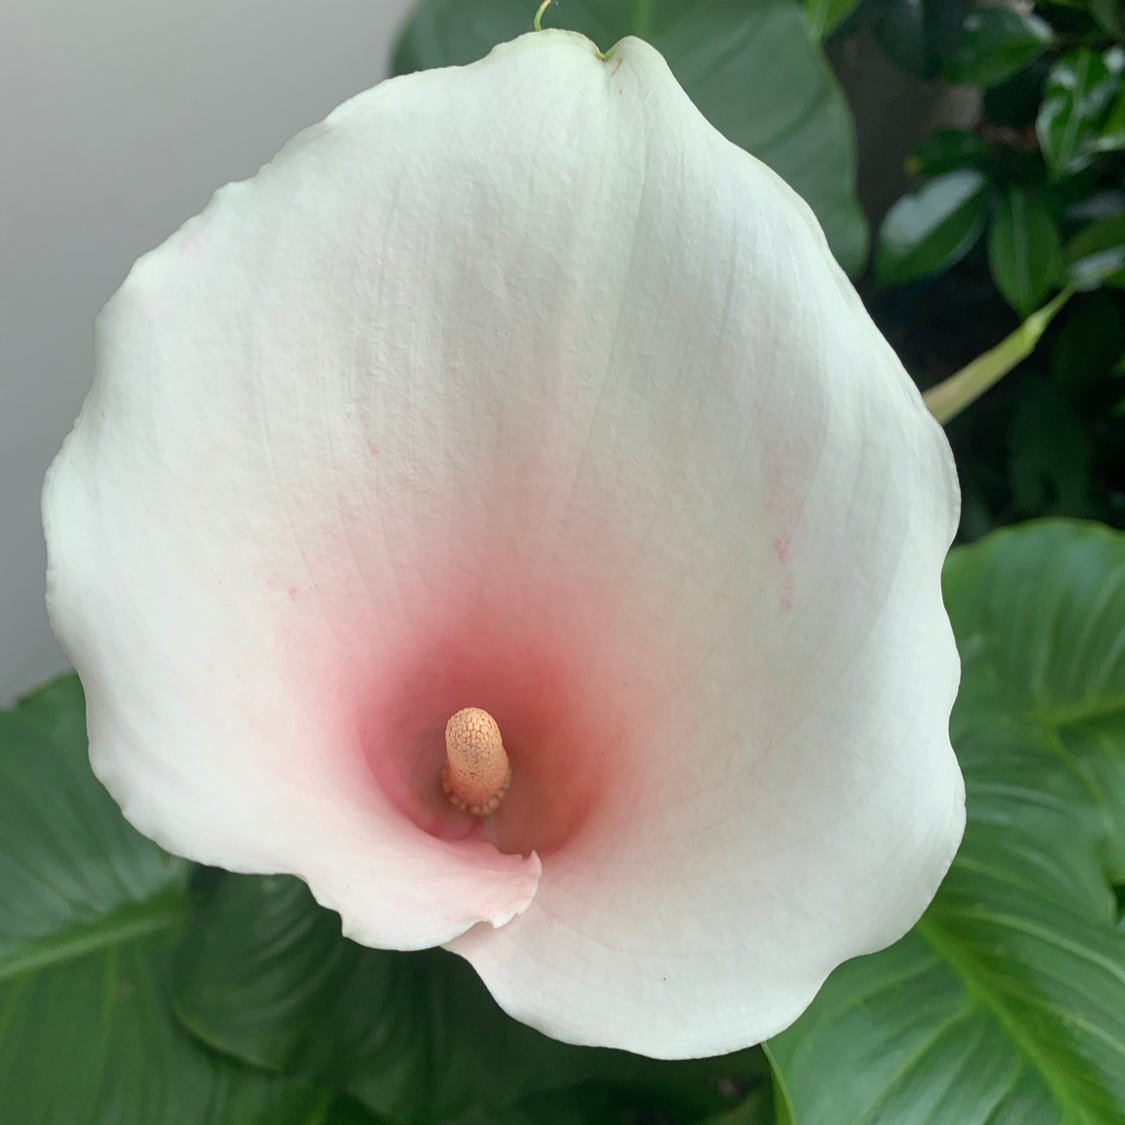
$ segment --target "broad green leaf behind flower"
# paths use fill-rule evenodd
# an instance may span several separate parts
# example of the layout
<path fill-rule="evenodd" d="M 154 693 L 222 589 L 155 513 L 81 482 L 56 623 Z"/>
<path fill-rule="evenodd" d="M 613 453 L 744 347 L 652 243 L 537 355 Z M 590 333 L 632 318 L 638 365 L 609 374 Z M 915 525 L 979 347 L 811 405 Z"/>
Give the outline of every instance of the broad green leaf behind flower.
<path fill-rule="evenodd" d="M 841 966 L 800 1021 L 767 1046 L 800 1125 L 895 1125 L 912 1120 L 934 1125 L 1101 1125 L 1125 1117 L 1125 941 L 1113 888 L 1125 885 L 1125 535 L 1094 526 L 1059 522 L 1007 530 L 951 555 L 945 574 L 945 592 L 964 663 L 962 691 L 952 719 L 953 737 L 967 781 L 969 821 L 964 844 L 940 893 L 913 932 L 889 950 Z"/>
<path fill-rule="evenodd" d="M 749 1084 L 766 1076 L 766 1065 L 759 1048 L 718 1059 L 664 1063 L 621 1052 L 561 1044 L 511 1019 L 498 1008 L 464 960 L 442 951 L 403 953 L 366 949 L 340 936 L 339 917 L 319 907 L 301 882 L 292 878 L 227 876 L 184 934 L 177 960 L 175 1007 L 183 1022 L 209 1045 L 255 1065 L 302 1074 L 348 1089 L 368 1106 L 397 1120 L 445 1122 L 462 1112 L 497 1112 L 535 1093 L 551 1096 L 565 1107 L 575 1101 L 574 1085 L 594 1082 L 677 1114 L 677 1119 L 697 1120 L 731 1107 L 736 1097 L 718 1090 L 720 1077 Z"/>
<path fill-rule="evenodd" d="M 309 1081 L 274 1077 L 250 1069 L 200 1047 L 172 1017 L 169 999 L 169 961 L 189 913 L 188 864 L 163 852 L 131 828 L 88 769 L 82 692 L 74 677 L 39 690 L 13 710 L 0 710 L 0 1122 L 28 1125 L 334 1125 L 336 1096 Z"/>

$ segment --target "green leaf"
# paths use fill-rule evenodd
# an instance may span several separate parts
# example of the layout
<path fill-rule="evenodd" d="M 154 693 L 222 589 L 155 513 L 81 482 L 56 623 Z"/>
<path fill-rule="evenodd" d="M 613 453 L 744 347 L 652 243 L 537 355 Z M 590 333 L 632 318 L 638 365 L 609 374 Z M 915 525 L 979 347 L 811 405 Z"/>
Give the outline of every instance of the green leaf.
<path fill-rule="evenodd" d="M 1092 147 L 1098 152 L 1114 152 L 1125 149 L 1125 91 L 1117 99 Z"/>
<path fill-rule="evenodd" d="M 167 1004 L 166 977 L 170 953 L 188 914 L 187 865 L 134 832 L 90 772 L 86 756 L 83 696 L 72 677 L 44 688 L 12 710 L 0 711 L 0 1085 L 3 1120 L 28 1125 L 325 1125 L 333 1119 L 334 1096 L 311 1084 L 255 1074 L 198 1046 L 176 1025 Z"/>
<path fill-rule="evenodd" d="M 906 170 L 910 175 L 930 177 L 963 168 L 984 164 L 990 153 L 989 145 L 976 134 L 963 129 L 945 129 L 929 135 L 920 142 L 907 159 Z"/>
<path fill-rule="evenodd" d="M 902 198 L 890 209 L 880 229 L 876 251 L 875 274 L 877 283 L 882 286 L 898 285 L 945 270 L 962 258 L 979 238 L 985 224 L 988 184 L 983 174 L 973 169 L 962 169 L 937 177 L 915 192 Z"/>
<path fill-rule="evenodd" d="M 752 1094 L 733 1108 L 714 1116 L 701 1117 L 691 1113 L 683 1114 L 665 1099 L 649 1097 L 640 1091 L 591 1083 L 557 1092 L 535 1094 L 501 1110 L 490 1109 L 474 1111 L 454 1119 L 448 1125 L 648 1125 L 672 1125 L 676 1123 L 706 1125 L 780 1125 L 774 1110 L 769 1084 L 763 1082 Z"/>
<path fill-rule="evenodd" d="M 885 0 L 876 30 L 877 39 L 889 58 L 898 66 L 909 73 L 927 78 L 938 76 L 952 57 L 961 39 L 963 22 L 969 5 L 968 0 Z"/>
<path fill-rule="evenodd" d="M 859 7 L 860 0 L 804 0 L 807 23 L 812 34 L 819 40 L 827 39 L 839 25 Z"/>
<path fill-rule="evenodd" d="M 1067 245 L 1065 254 L 1067 275 L 1071 284 L 1078 288 L 1089 289 L 1103 285 L 1113 287 L 1125 287 L 1125 212 L 1096 221 L 1077 234 Z"/>
<path fill-rule="evenodd" d="M 1080 197 L 1071 202 L 1066 202 L 1063 217 L 1070 224 L 1083 224 L 1108 218 L 1125 212 L 1125 184 L 1122 188 L 1110 187 L 1094 190 L 1093 194 L 1080 193 Z"/>
<path fill-rule="evenodd" d="M 1058 179 L 1079 170 L 1088 163 L 1108 105 L 1118 91 L 1119 82 L 1102 57 L 1092 50 L 1082 49 L 1063 56 L 1052 68 L 1048 77 L 1046 93 L 1036 120 L 1036 129 L 1041 149 L 1054 178 Z"/>
<path fill-rule="evenodd" d="M 1120 0 L 1092 0 L 1091 8 L 1095 17 L 1104 29 L 1119 40 L 1125 39 L 1125 4 Z"/>
<path fill-rule="evenodd" d="M 950 554 L 943 585 L 963 664 L 962 687 L 950 728 L 967 783 L 968 825 L 964 843 L 934 903 L 912 933 L 882 953 L 852 961 L 835 972 L 805 1015 L 767 1047 L 800 1125 L 986 1124 L 1093 1125 L 1121 1120 L 1125 1110 L 1125 941 L 1111 884 L 1125 876 L 1125 535 L 1094 526 L 1052 520 L 1003 531 Z"/>
<path fill-rule="evenodd" d="M 570 1046 L 550 1039 L 501 1012 L 467 962 L 441 950 L 409 954 L 365 949 L 341 937 L 339 917 L 318 907 L 302 883 L 287 877 L 254 878 L 227 877 L 184 937 L 176 983 L 176 1009 L 184 1023 L 211 1046 L 260 1066 L 309 1075 L 343 1087 L 377 1113 L 414 1120 L 447 1120 L 458 1114 L 509 1107 L 529 1096 L 597 1080 L 659 1095 L 661 1104 L 695 1120 L 730 1108 L 732 1097 L 718 1092 L 716 1078 L 758 1078 L 764 1072 L 761 1052 L 753 1050 L 706 1062 L 658 1063 L 622 1052 Z"/>
<path fill-rule="evenodd" d="M 808 34 L 801 9 L 790 0 L 757 0 L 749 6 L 740 0 L 665 0 L 661 3 L 637 3 L 632 0 L 567 0 L 544 14 L 544 24 L 582 31 L 605 51 L 625 35 L 637 34 L 659 49 L 693 102 L 719 131 L 770 166 L 809 203 L 822 225 L 837 261 L 850 273 L 859 272 L 867 258 L 867 228 L 855 194 L 855 132 L 847 103 L 820 51 Z M 391 62 L 395 74 L 432 67 L 467 63 L 485 55 L 493 46 L 529 30 L 533 7 L 524 0 L 494 0 L 486 4 L 449 0 L 422 0 L 400 37 Z"/>
<path fill-rule="evenodd" d="M 1062 263 L 1060 235 L 1052 215 L 1039 199 L 1020 188 L 1012 187 L 1001 199 L 990 225 L 988 242 L 989 262 L 994 280 L 1007 301 L 1024 318 L 1031 314 L 1051 290 L 1060 275 Z"/>
<path fill-rule="evenodd" d="M 944 77 L 950 81 L 966 85 L 993 85 L 1010 77 L 1043 52 L 1053 39 L 1052 29 L 1044 20 L 1030 12 L 1007 7 L 987 7 L 971 11 L 965 18 L 961 36 L 954 53 L 944 71 Z"/>

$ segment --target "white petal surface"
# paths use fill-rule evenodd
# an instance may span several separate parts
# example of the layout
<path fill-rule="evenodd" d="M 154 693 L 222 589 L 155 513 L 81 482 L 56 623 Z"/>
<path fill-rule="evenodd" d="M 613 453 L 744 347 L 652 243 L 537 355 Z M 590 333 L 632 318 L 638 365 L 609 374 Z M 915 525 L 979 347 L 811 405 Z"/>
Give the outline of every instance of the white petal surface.
<path fill-rule="evenodd" d="M 963 788 L 946 730 L 959 669 L 938 580 L 957 517 L 956 480 L 945 439 L 835 264 L 808 209 L 766 169 L 708 128 L 649 46 L 626 39 L 604 61 L 581 36 L 542 32 L 507 45 L 476 66 L 398 79 L 357 98 L 286 147 L 254 180 L 222 190 L 207 211 L 139 264 L 99 320 L 96 385 L 45 489 L 51 615 L 87 687 L 93 765 L 137 826 L 176 852 L 238 870 L 298 872 L 359 941 L 403 948 L 444 942 L 471 960 L 502 1005 L 553 1036 L 672 1057 L 717 1053 L 758 1041 L 791 1022 L 840 960 L 896 940 L 923 911 L 950 861 L 963 827 Z M 440 730 L 462 706 L 485 706 L 499 721 L 514 769 L 510 795 L 487 832 L 440 805 Z"/>

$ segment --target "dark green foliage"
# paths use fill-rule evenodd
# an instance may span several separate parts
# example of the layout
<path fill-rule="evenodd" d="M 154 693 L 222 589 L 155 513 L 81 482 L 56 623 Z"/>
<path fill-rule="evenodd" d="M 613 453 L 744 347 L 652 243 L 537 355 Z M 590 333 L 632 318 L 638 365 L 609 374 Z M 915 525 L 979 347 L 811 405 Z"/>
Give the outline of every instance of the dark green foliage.
<path fill-rule="evenodd" d="M 875 262 L 875 279 L 882 286 L 901 284 L 941 272 L 958 262 L 970 251 L 984 229 L 987 213 L 988 182 L 983 174 L 971 167 L 948 172 L 929 181 L 916 192 L 899 200 L 887 215 L 882 227 Z"/>
<path fill-rule="evenodd" d="M 937 77 L 953 58 L 963 37 L 963 23 L 970 7 L 970 0 L 884 0 L 879 9 L 875 35 L 889 57 L 904 70 L 925 78 Z"/>
<path fill-rule="evenodd" d="M 997 341 L 1065 287 L 1078 291 L 1031 359 L 949 428 L 965 487 L 962 535 L 972 538 L 999 524 L 1039 513 L 1095 517 L 1120 525 L 1125 521 L 1125 412 L 1117 408 L 1125 396 L 1117 364 L 1123 358 L 1118 333 L 1110 327 L 1125 317 L 1125 96 L 1121 89 L 1125 55 L 1106 4 L 1040 2 L 1031 10 L 976 4 L 965 14 L 959 41 L 942 68 L 945 80 L 985 86 L 981 115 L 969 128 L 939 130 L 920 142 L 906 164 L 920 184 L 889 211 L 879 232 L 875 256 L 873 313 L 923 387 L 942 379 Z M 956 184 L 963 185 L 959 210 L 947 211 Z M 1048 375 L 1061 366 L 1069 373 L 1062 382 Z M 1065 364 L 1051 357 L 1055 346 L 1065 350 Z M 1104 351 L 1117 346 L 1113 361 L 1103 361 Z M 1085 327 L 1099 334 L 1078 337 Z"/>
<path fill-rule="evenodd" d="M 1106 120 L 1108 110 L 1120 88 L 1119 75 L 1102 54 L 1090 49 L 1082 49 L 1065 54 L 1052 68 L 1048 76 L 1044 98 L 1037 116 L 1036 130 L 1051 179 L 1058 180 L 1083 168 L 1093 159 L 1097 139 Z"/>
<path fill-rule="evenodd" d="M 969 85 L 992 85 L 1007 79 L 1043 52 L 1054 37 L 1050 26 L 1038 16 L 1012 8 L 998 6 L 969 11 L 964 20 L 961 35 L 944 71 L 944 76 L 952 82 Z"/>
<path fill-rule="evenodd" d="M 1059 281 L 1062 261 L 1060 238 L 1055 220 L 1050 210 L 1036 194 L 1013 184 L 999 200 L 989 228 L 988 254 L 992 274 L 1000 291 L 1021 317 L 1027 317 L 1042 303 Z"/>

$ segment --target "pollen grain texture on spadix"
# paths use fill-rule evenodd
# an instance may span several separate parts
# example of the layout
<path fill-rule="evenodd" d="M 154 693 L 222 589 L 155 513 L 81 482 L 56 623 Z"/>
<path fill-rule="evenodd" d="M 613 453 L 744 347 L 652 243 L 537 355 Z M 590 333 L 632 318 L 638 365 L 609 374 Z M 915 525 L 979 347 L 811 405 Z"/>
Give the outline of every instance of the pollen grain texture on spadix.
<path fill-rule="evenodd" d="M 498 725 L 489 712 L 470 706 L 455 713 L 446 724 L 446 762 L 442 776 L 443 789 L 454 806 L 479 817 L 488 816 L 498 808 L 508 790 L 511 779 L 511 770 Z"/>

